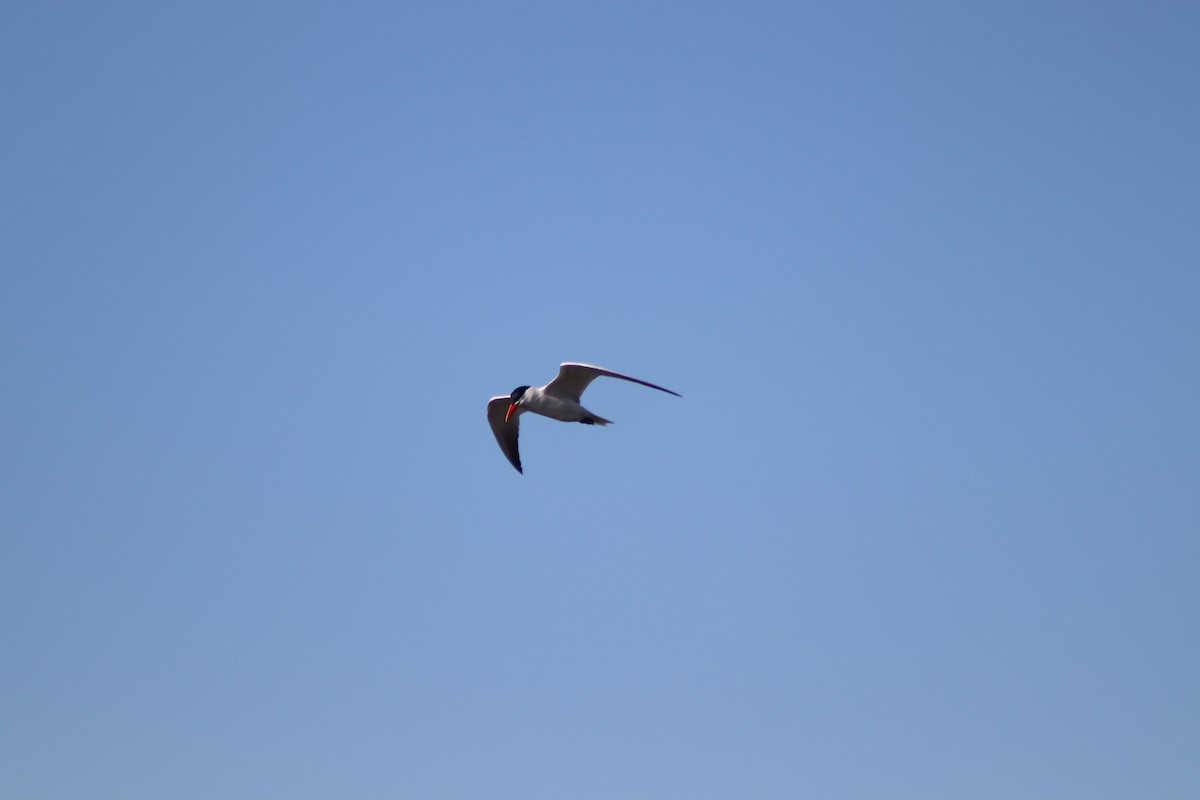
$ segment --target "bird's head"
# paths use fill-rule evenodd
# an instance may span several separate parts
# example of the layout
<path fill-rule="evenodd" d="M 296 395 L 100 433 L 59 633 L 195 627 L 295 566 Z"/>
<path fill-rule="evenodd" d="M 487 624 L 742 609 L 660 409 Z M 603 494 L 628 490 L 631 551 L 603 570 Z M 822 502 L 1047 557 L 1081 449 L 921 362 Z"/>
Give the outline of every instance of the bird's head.
<path fill-rule="evenodd" d="M 511 416 L 520 405 L 521 400 L 526 392 L 530 387 L 528 386 L 519 386 L 510 394 L 510 404 L 505 417 L 505 422 L 508 422 Z"/>

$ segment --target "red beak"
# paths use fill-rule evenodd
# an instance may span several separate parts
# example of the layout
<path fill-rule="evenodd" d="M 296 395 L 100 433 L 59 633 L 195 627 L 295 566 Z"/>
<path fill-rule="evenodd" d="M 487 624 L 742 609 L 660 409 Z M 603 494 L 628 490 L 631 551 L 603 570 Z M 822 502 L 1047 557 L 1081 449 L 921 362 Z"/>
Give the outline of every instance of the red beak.
<path fill-rule="evenodd" d="M 505 422 L 507 423 L 514 412 L 517 408 L 517 403 L 511 403 L 506 413 Z"/>

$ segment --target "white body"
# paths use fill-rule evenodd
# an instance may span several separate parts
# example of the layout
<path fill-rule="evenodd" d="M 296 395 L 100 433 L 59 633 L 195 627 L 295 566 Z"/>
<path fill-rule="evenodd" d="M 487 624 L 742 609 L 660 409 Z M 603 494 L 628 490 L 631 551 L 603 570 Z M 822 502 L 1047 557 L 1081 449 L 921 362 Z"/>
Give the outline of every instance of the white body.
<path fill-rule="evenodd" d="M 590 421 L 597 425 L 608 425 L 610 421 L 597 416 L 572 399 L 547 391 L 547 387 L 530 387 L 522 397 L 520 403 L 514 411 L 514 416 L 528 411 L 557 420 L 567 422 L 581 422 Z"/>

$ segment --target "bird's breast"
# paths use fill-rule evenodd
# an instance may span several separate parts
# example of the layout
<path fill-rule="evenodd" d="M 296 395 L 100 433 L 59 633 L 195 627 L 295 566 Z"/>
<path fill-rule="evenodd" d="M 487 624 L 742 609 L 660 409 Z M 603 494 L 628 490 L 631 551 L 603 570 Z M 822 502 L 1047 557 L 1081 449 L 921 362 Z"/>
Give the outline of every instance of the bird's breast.
<path fill-rule="evenodd" d="M 542 394 L 532 398 L 528 398 L 522 404 L 528 411 L 566 422 L 576 422 L 589 415 L 579 404 L 569 400 L 548 395 Z"/>

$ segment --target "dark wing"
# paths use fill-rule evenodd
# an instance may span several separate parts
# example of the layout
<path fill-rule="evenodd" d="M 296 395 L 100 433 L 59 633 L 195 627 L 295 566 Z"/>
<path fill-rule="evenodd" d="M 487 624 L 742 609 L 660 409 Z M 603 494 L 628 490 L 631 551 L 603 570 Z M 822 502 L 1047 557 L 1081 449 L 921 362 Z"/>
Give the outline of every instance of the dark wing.
<path fill-rule="evenodd" d="M 677 396 L 681 395 L 663 387 L 625 375 L 591 365 L 570 362 L 561 364 L 557 377 L 543 388 L 548 393 L 567 398 L 578 403 L 583 392 L 595 378 L 603 376 L 625 380 Z"/>
<path fill-rule="evenodd" d="M 487 410 L 488 421 L 496 440 L 504 454 L 517 471 L 523 474 L 518 448 L 519 416 L 514 414 L 506 423 L 505 418 L 511 399 L 508 395 L 489 399 Z"/>

